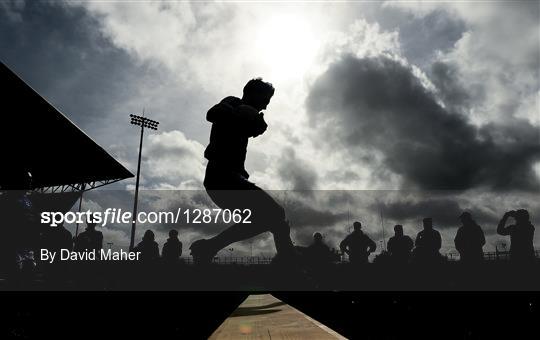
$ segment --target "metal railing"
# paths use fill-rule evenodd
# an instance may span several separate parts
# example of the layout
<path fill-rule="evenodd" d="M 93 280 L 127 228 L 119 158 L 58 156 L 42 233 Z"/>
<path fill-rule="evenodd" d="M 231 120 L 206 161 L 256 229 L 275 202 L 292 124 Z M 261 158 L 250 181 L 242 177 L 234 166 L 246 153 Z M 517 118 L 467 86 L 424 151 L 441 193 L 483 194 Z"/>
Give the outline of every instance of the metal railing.
<path fill-rule="evenodd" d="M 228 256 L 223 256 L 221 257 L 216 257 L 212 260 L 214 264 L 232 265 L 266 265 L 271 263 L 272 259 L 271 257 L 265 257 L 253 256 L 255 257 L 245 256 L 241 257 L 241 256 L 234 257 Z M 487 261 L 505 261 L 510 259 L 509 251 L 495 251 L 493 252 L 484 252 L 484 259 Z M 448 261 L 458 261 L 460 257 L 459 258 L 459 253 L 446 253 L 445 255 Z M 193 258 L 190 256 L 186 256 L 181 259 L 187 264 L 193 264 Z M 540 250 L 535 250 L 535 256 L 540 259 Z M 348 262 L 346 258 L 342 258 L 342 260 L 337 262 Z"/>
<path fill-rule="evenodd" d="M 510 252 L 508 251 L 495 251 L 491 252 L 484 252 L 484 260 L 489 261 L 505 261 L 510 259 Z M 459 253 L 447 253 L 446 256 L 449 261 L 456 261 L 460 259 Z M 540 257 L 540 250 L 535 250 L 535 256 L 538 260 Z"/>
<path fill-rule="evenodd" d="M 212 260 L 214 264 L 232 265 L 266 265 L 271 263 L 272 258 L 266 257 L 253 257 L 246 256 L 242 257 L 216 257 Z M 185 264 L 193 264 L 193 259 L 190 255 L 189 257 L 181 257 Z"/>

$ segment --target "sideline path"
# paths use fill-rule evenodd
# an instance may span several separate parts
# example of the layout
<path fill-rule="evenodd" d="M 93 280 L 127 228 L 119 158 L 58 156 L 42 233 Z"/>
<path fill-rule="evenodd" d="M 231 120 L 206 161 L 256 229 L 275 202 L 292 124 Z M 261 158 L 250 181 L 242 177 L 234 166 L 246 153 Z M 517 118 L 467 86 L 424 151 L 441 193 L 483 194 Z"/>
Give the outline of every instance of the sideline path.
<path fill-rule="evenodd" d="M 334 331 L 309 317 L 303 313 L 279 300 L 270 294 L 263 294 L 259 295 L 250 295 L 244 301 L 214 332 L 209 339 L 215 340 L 244 339 L 309 339 L 313 340 L 340 339 L 347 339 Z"/>

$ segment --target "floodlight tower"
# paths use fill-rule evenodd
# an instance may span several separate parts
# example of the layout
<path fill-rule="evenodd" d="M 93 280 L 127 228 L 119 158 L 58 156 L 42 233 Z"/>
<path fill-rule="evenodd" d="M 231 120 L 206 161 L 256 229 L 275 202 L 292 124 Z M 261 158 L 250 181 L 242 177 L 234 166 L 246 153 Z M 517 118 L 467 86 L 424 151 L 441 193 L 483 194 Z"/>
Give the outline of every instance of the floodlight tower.
<path fill-rule="evenodd" d="M 140 140 L 138 160 L 135 192 L 133 213 L 132 220 L 131 236 L 130 241 L 130 245 L 129 250 L 132 251 L 134 247 L 134 242 L 136 225 L 137 213 L 138 194 L 141 160 L 143 140 L 144 131 L 145 127 L 156 131 L 159 124 L 159 122 L 144 117 L 144 109 L 143 112 L 143 116 L 141 116 L 130 114 L 131 120 L 131 125 L 136 125 L 141 127 L 140 134 Z"/>

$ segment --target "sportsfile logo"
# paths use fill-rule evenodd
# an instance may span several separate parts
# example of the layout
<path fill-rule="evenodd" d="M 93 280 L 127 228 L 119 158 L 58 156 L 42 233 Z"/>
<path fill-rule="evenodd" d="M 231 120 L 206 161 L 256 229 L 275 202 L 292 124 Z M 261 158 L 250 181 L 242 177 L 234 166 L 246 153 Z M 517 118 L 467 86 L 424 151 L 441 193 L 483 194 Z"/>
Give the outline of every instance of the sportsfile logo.
<path fill-rule="evenodd" d="M 251 210 L 247 209 L 183 209 L 179 208 L 174 212 L 170 211 L 147 212 L 142 211 L 137 213 L 137 223 L 161 224 L 176 223 L 198 224 L 223 223 L 251 223 Z M 41 212 L 41 223 L 55 227 L 64 223 L 94 223 L 103 227 L 110 223 L 121 224 L 127 224 L 132 222 L 132 213 L 121 209 L 112 208 L 108 208 L 103 212 L 92 212 L 88 210 L 84 212 Z"/>

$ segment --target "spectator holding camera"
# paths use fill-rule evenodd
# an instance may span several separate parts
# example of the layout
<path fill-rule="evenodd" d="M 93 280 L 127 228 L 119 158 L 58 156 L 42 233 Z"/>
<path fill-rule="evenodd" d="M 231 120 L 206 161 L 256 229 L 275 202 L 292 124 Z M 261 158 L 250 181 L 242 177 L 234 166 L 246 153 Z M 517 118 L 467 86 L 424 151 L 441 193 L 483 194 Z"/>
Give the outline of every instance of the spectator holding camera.
<path fill-rule="evenodd" d="M 506 212 L 499 223 L 497 229 L 497 233 L 505 236 L 510 235 L 511 244 L 510 249 L 510 257 L 512 261 L 521 262 L 530 262 L 534 260 L 535 256 L 533 243 L 534 231 L 535 227 L 531 224 L 528 211 L 524 209 L 520 209 L 516 211 L 513 210 Z M 510 216 L 515 220 L 515 224 L 506 226 L 507 221 Z"/>

